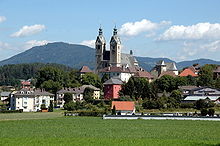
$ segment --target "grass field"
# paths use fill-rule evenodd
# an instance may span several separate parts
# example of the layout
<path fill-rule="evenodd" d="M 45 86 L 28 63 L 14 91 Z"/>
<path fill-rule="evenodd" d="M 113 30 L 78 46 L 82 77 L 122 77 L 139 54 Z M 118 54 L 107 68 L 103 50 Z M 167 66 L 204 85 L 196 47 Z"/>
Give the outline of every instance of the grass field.
<path fill-rule="evenodd" d="M 64 117 L 61 113 L 57 112 L 58 113 L 24 113 L 15 115 L 13 114 L 0 114 L 0 145 L 220 145 L 220 122 L 214 121 L 188 121 L 166 120 L 103 120 L 97 117 Z"/>

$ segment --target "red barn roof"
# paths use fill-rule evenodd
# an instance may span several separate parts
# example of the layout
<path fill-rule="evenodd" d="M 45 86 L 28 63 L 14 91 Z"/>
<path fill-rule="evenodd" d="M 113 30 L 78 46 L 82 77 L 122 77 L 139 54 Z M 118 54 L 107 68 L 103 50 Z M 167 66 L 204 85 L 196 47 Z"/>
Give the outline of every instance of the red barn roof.
<path fill-rule="evenodd" d="M 112 101 L 112 107 L 111 108 L 112 110 L 115 105 L 116 110 L 126 110 L 127 111 L 134 110 L 135 106 L 135 103 L 132 101 Z"/>
<path fill-rule="evenodd" d="M 194 77 L 199 76 L 195 74 L 191 69 L 187 68 L 188 69 L 184 69 L 179 75 L 181 77 L 185 76 L 189 76 L 189 75 Z"/>

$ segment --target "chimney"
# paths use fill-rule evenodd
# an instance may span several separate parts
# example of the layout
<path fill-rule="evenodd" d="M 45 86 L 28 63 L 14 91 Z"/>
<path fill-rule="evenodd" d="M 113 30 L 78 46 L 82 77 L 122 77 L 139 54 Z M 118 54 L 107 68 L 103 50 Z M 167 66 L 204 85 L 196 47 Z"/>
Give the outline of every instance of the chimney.
<path fill-rule="evenodd" d="M 133 55 L 133 51 L 131 49 L 130 51 L 130 55 Z"/>

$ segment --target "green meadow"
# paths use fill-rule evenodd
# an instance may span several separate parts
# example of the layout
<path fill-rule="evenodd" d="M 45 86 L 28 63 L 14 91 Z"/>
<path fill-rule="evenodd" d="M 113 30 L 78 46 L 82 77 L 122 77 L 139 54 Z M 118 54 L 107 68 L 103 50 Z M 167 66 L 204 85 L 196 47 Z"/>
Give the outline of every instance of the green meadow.
<path fill-rule="evenodd" d="M 0 145 L 39 145 L 139 145 L 204 145 L 220 145 L 220 122 L 216 121 L 189 121 L 167 120 L 103 120 L 99 117 L 64 117 L 62 113 L 58 112 L 52 113 L 31 113 L 9 114 L 0 114 Z"/>

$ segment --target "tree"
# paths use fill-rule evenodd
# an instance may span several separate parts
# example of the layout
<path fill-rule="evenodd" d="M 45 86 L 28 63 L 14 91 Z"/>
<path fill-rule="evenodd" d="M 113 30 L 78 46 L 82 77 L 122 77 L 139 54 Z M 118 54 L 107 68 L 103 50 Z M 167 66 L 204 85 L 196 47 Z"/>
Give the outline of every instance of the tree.
<path fill-rule="evenodd" d="M 93 73 L 86 73 L 86 74 L 82 76 L 81 83 L 81 84 L 86 85 L 92 85 L 98 88 L 101 88 L 102 90 L 102 84 L 100 79 L 99 76 Z"/>
<path fill-rule="evenodd" d="M 66 104 L 72 101 L 73 101 L 73 95 L 70 93 L 66 93 L 64 94 L 64 98 L 65 104 Z"/>
<path fill-rule="evenodd" d="M 201 110 L 199 109 L 204 109 L 205 108 L 206 109 L 212 107 L 214 107 L 214 103 L 208 99 L 199 99 L 201 100 L 197 100 L 195 103 L 195 105 L 196 109 Z"/>
<path fill-rule="evenodd" d="M 216 67 L 216 65 L 211 65 L 207 64 L 205 65 L 200 69 L 198 81 L 198 85 L 201 86 L 207 86 L 212 87 L 214 84 L 213 75 L 213 71 Z"/>
<path fill-rule="evenodd" d="M 101 79 L 102 84 L 103 83 L 108 80 L 110 79 L 110 78 L 109 74 L 104 74 Z"/>
<path fill-rule="evenodd" d="M 48 111 L 51 112 L 53 112 L 53 101 L 51 99 Z"/>
<path fill-rule="evenodd" d="M 37 72 L 37 81 L 36 86 L 38 87 L 42 86 L 40 85 L 45 82 L 46 81 L 52 80 L 51 81 L 60 83 L 62 86 L 64 83 L 63 79 L 64 77 L 64 72 L 60 69 L 56 67 L 48 66 L 49 67 L 44 67 Z"/>
<path fill-rule="evenodd" d="M 165 91 L 170 92 L 176 89 L 177 89 L 176 80 L 175 78 L 169 75 L 165 75 L 155 81 L 157 85 L 157 86 L 162 92 Z"/>
<path fill-rule="evenodd" d="M 215 82 L 215 88 L 220 89 L 220 77 L 216 79 Z"/>
<path fill-rule="evenodd" d="M 116 115 L 116 108 L 114 104 L 112 111 L 112 115 Z"/>
<path fill-rule="evenodd" d="M 49 81 L 44 81 L 41 85 L 40 87 L 46 90 L 47 91 L 52 92 L 50 93 L 56 94 L 57 91 L 61 89 L 62 89 L 62 85 L 58 82 L 53 81 L 51 80 L 47 80 Z"/>
<path fill-rule="evenodd" d="M 86 88 L 85 89 L 83 95 L 83 97 L 85 101 L 90 103 L 93 99 L 94 90 L 88 87 Z"/>

